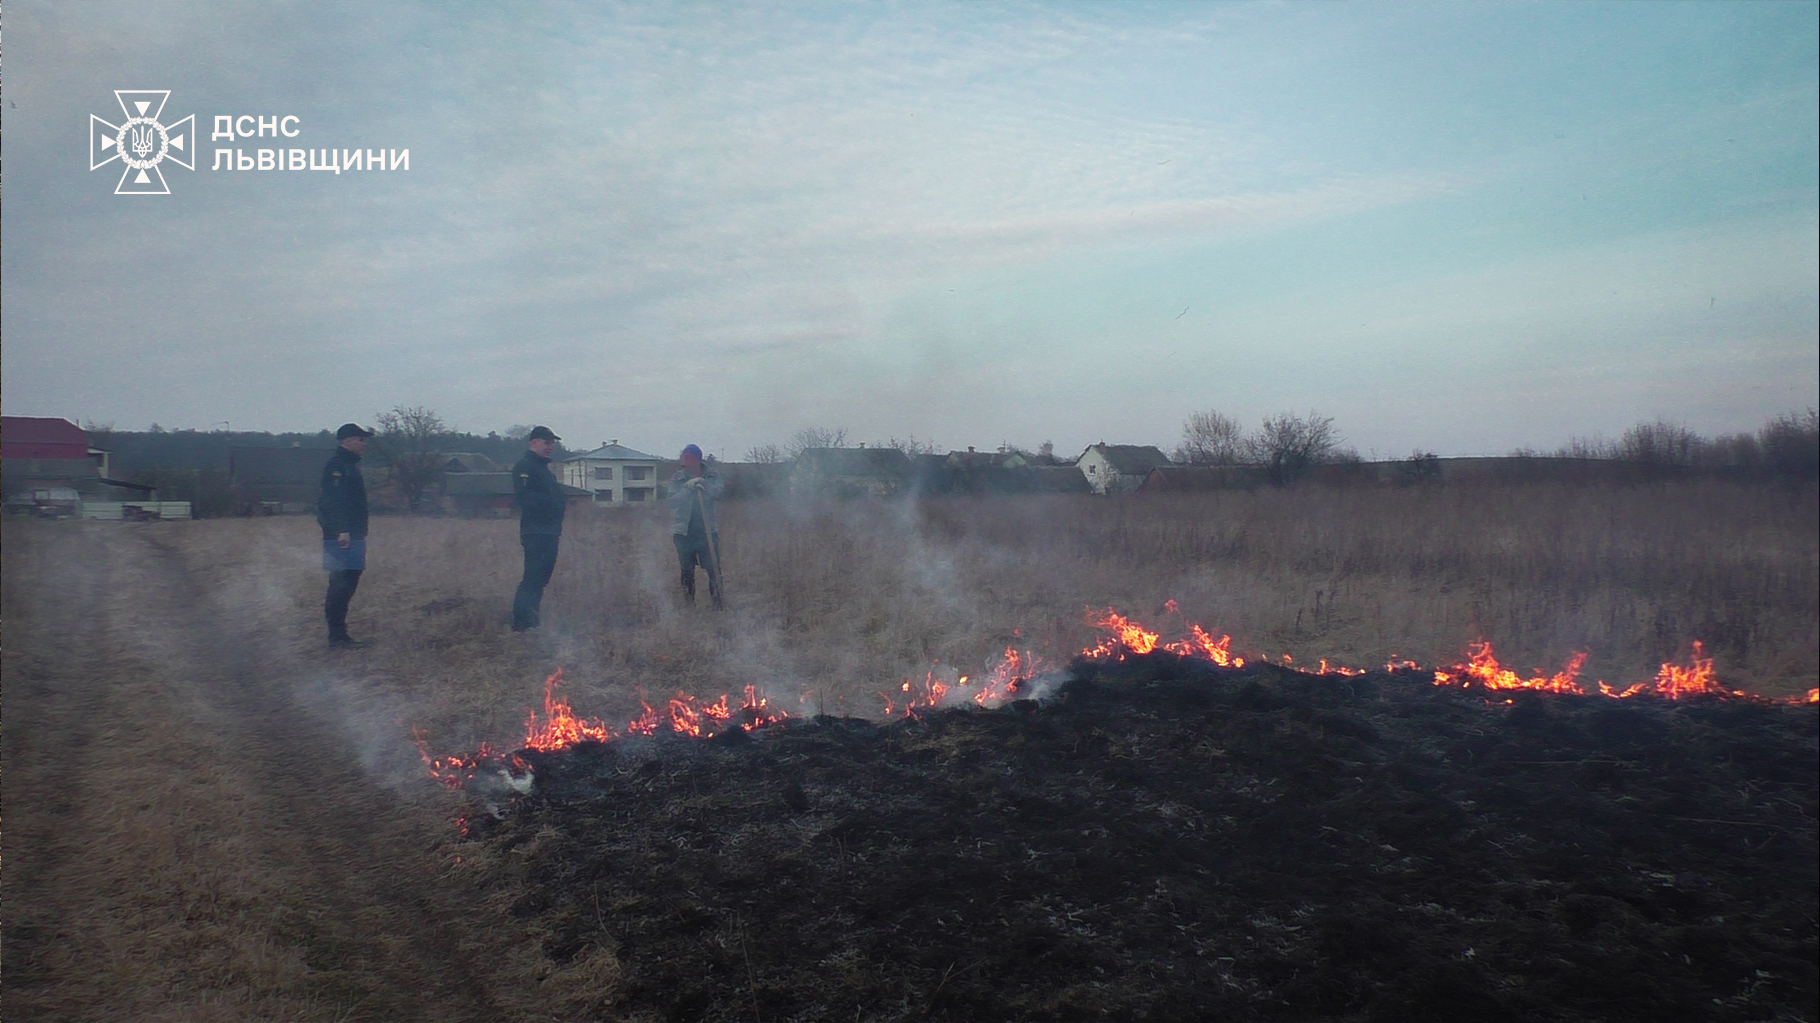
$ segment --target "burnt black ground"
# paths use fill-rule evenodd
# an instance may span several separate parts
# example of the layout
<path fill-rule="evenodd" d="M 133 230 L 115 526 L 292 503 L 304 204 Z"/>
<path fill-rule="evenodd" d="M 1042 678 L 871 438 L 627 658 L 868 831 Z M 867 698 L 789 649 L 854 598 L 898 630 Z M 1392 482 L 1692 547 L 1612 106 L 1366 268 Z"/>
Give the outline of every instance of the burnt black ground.
<path fill-rule="evenodd" d="M 618 951 L 625 979 L 608 1014 L 663 1020 L 1814 1020 L 1817 994 L 1816 709 L 1733 701 L 1487 696 L 1430 685 L 1426 676 L 1314 677 L 1270 666 L 1231 672 L 1166 656 L 1081 665 L 1053 700 L 882 725 L 829 717 L 713 740 L 639 739 L 536 757 L 538 789 L 474 831 L 529 874 L 532 893 L 517 908 L 551 926 L 555 959 L 601 943 Z"/>

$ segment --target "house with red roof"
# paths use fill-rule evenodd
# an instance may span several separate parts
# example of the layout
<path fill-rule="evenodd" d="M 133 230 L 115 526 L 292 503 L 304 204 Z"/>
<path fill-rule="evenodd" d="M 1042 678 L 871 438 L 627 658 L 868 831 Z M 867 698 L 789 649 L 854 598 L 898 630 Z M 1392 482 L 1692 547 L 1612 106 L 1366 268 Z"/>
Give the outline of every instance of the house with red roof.
<path fill-rule="evenodd" d="M 159 502 L 154 487 L 108 478 L 109 452 L 91 446 L 87 432 L 62 418 L 5 416 L 0 417 L 0 489 L 6 508 L 51 517 L 78 517 L 111 519 L 190 518 L 190 502 Z"/>
<path fill-rule="evenodd" d="M 45 417 L 0 416 L 0 471 L 6 478 L 5 491 L 10 494 L 23 485 L 25 480 L 86 480 L 107 476 L 108 452 L 93 448 L 85 431 L 66 419 Z"/>

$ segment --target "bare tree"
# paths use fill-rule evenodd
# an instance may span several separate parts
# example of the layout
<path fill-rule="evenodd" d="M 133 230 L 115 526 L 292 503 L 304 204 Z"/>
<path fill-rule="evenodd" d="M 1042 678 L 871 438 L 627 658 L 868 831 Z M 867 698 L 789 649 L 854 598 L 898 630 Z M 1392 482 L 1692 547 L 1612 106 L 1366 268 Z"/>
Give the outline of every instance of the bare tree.
<path fill-rule="evenodd" d="M 504 435 L 507 439 L 517 441 L 525 441 L 533 427 L 527 424 L 514 424 L 508 428 Z"/>
<path fill-rule="evenodd" d="M 379 432 L 375 442 L 388 463 L 411 512 L 419 511 L 425 496 L 440 481 L 442 474 L 441 452 L 450 432 L 446 425 L 434 411 L 423 407 L 399 405 L 388 412 L 378 413 L 374 419 Z"/>
<path fill-rule="evenodd" d="M 98 422 L 90 420 L 84 422 L 82 428 L 88 436 L 90 445 L 105 450 L 113 450 L 115 426 L 113 421 Z"/>
<path fill-rule="evenodd" d="M 1418 484 L 1439 479 L 1442 471 L 1439 459 L 1435 452 L 1416 449 L 1400 465 L 1400 480 L 1404 485 Z"/>
<path fill-rule="evenodd" d="M 1191 414 L 1184 422 L 1182 439 L 1172 456 L 1175 461 L 1195 465 L 1230 465 L 1242 461 L 1246 449 L 1243 429 L 1237 420 L 1212 409 Z"/>
<path fill-rule="evenodd" d="M 1759 434 L 1759 445 L 1765 465 L 1772 473 L 1791 480 L 1810 479 L 1820 474 L 1820 411 L 1811 405 L 1803 412 L 1791 412 L 1773 419 L 1763 427 Z"/>
<path fill-rule="evenodd" d="M 1273 483 L 1283 485 L 1295 482 L 1311 468 L 1332 458 L 1340 439 L 1332 424 L 1332 419 L 1312 411 L 1304 418 L 1288 411 L 1265 419 L 1257 432 L 1250 437 L 1245 445 L 1246 461 L 1267 469 Z"/>
<path fill-rule="evenodd" d="M 844 427 L 835 429 L 812 427 L 798 430 L 786 445 L 785 452 L 792 460 L 806 450 L 814 448 L 840 448 L 846 446 L 846 431 Z"/>
<path fill-rule="evenodd" d="M 1596 435 L 1590 438 L 1577 436 L 1570 437 L 1567 443 L 1553 451 L 1552 457 L 1561 458 L 1590 459 L 1609 459 L 1617 457 L 1618 447 L 1600 436 Z"/>
<path fill-rule="evenodd" d="M 1664 468 L 1685 468 L 1691 465 L 1697 450 L 1704 446 L 1705 440 L 1682 424 L 1659 419 L 1652 423 L 1639 423 L 1625 431 L 1618 442 L 1616 456 L 1623 460 Z"/>
<path fill-rule="evenodd" d="M 936 453 L 937 447 L 933 441 L 918 441 L 912 434 L 907 439 L 900 439 L 894 436 L 888 440 L 880 442 L 874 442 L 871 446 L 877 448 L 886 448 L 898 450 L 907 457 L 914 458 L 920 455 Z"/>
<path fill-rule="evenodd" d="M 746 462 L 771 464 L 787 461 L 784 451 L 778 444 L 766 444 L 750 448 L 746 455 Z"/>

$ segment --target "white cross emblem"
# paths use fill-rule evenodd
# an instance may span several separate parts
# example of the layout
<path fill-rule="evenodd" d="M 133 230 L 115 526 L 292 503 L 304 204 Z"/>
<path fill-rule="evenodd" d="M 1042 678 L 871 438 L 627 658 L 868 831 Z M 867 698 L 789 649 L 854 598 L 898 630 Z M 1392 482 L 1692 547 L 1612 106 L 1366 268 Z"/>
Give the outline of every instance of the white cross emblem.
<path fill-rule="evenodd" d="M 158 120 L 170 90 L 114 90 L 126 118 L 124 123 L 115 125 L 91 114 L 89 129 L 91 172 L 119 158 L 126 165 L 115 194 L 171 194 L 158 165 L 167 159 L 184 168 L 194 170 L 194 114 L 167 127 Z"/>

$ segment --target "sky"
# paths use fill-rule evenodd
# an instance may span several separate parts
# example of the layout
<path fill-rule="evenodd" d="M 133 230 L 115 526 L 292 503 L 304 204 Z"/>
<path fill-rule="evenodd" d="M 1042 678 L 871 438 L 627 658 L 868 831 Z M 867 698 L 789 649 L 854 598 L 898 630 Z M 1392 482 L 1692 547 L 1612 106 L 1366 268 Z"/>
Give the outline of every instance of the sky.
<path fill-rule="evenodd" d="M 1329 415 L 1345 441 L 1369 457 L 1543 450 L 1662 417 L 1709 434 L 1756 430 L 1770 416 L 1820 403 L 1820 4 L 1794 2 L 1709 4 L 850 4 L 14 3 L 5 10 L 0 208 L 0 401 L 9 415 L 50 415 L 126 428 L 317 430 L 402 405 L 433 408 L 453 427 L 479 433 L 544 422 L 576 449 L 607 440 L 665 455 L 692 441 L 729 459 L 807 427 L 844 428 L 850 440 L 1078 450 L 1097 441 L 1175 446 L 1189 413 L 1212 408 L 1250 425 L 1281 411 Z M 117 89 L 170 90 L 160 124 L 195 115 L 195 170 L 160 163 L 170 195 L 117 195 L 121 161 L 90 170 L 90 115 L 121 124 Z M 274 147 L 273 138 L 211 139 L 216 116 L 296 117 L 287 147 L 409 150 L 408 170 L 213 170 L 214 149 Z"/>

